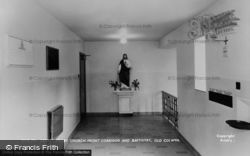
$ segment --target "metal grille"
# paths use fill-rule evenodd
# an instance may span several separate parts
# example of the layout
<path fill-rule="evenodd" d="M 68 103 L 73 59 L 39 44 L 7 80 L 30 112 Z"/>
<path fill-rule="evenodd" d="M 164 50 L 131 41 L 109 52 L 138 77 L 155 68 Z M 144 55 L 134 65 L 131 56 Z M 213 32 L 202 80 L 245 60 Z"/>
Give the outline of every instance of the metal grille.
<path fill-rule="evenodd" d="M 177 101 L 177 97 L 174 96 L 170 94 L 163 91 L 162 92 L 162 98 L 163 114 L 166 118 L 167 116 L 167 118 L 173 126 L 178 127 L 178 114 Z"/>
<path fill-rule="evenodd" d="M 48 116 L 48 139 L 56 139 L 63 131 L 63 106 L 61 105 L 59 105 L 55 107 L 54 108 L 47 112 Z"/>

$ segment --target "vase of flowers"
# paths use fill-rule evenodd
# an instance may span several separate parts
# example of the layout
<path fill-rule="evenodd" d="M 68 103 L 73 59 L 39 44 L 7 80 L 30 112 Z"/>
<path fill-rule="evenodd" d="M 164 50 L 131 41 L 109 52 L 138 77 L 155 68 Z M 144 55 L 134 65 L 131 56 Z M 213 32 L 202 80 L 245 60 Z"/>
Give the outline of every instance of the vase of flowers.
<path fill-rule="evenodd" d="M 113 87 L 115 91 L 122 85 L 117 81 L 111 81 L 113 80 L 109 81 L 109 84 L 112 89 Z"/>
<path fill-rule="evenodd" d="M 136 79 L 132 81 L 132 86 L 136 92 L 137 89 L 139 89 L 140 81 L 139 83 L 138 79 Z"/>

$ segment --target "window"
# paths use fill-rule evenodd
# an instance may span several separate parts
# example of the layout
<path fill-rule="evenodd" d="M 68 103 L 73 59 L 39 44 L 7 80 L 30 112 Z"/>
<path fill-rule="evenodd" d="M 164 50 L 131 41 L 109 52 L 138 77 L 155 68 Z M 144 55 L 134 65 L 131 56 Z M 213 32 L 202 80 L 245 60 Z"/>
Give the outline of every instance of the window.
<path fill-rule="evenodd" d="M 207 91 L 206 76 L 206 51 L 205 40 L 206 42 L 205 36 L 200 38 L 199 38 L 195 40 L 194 45 L 194 64 L 195 68 L 194 73 L 195 89 L 202 91 Z"/>

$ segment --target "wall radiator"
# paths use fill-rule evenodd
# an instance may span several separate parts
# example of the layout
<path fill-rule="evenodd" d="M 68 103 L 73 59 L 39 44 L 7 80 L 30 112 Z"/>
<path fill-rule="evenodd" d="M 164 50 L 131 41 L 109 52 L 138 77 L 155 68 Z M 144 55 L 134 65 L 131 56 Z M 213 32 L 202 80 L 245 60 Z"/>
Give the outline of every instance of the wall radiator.
<path fill-rule="evenodd" d="M 168 119 L 171 124 L 177 128 L 178 128 L 178 114 L 177 101 L 177 97 L 174 96 L 170 94 L 163 91 L 162 92 L 162 102 L 163 112 L 163 116 L 164 116 Z"/>
<path fill-rule="evenodd" d="M 63 129 L 63 106 L 61 105 L 59 105 L 55 107 L 51 109 L 51 110 L 47 112 L 48 120 L 48 139 L 55 139 L 62 133 Z"/>

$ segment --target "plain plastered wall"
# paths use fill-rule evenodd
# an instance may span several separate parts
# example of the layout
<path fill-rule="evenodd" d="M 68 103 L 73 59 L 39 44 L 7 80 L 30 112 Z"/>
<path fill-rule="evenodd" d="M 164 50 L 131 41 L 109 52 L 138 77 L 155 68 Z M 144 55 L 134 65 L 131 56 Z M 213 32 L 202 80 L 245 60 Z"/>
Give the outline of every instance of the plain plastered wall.
<path fill-rule="evenodd" d="M 0 29 L 0 73 L 2 73 L 3 61 L 4 61 L 3 58 L 3 53 L 4 49 L 3 48 L 4 42 L 3 38 L 4 34 L 4 28 L 6 28 L 6 25 L 3 24 L 7 24 L 6 23 L 4 19 L 6 11 L 5 5 L 6 7 L 6 5 L 4 1 L 0 1 L 1 2 L 0 11 L 0 26 L 1 24 Z M 1 109 L 2 111 L 2 94 L 1 96 L 2 90 L 2 74 L 0 74 L 0 124 L 1 122 L 2 116 Z M 2 129 L 2 124 L 1 124 L 0 125 L 0 129 Z"/>
<path fill-rule="evenodd" d="M 1 77 L 0 81 L 1 87 L 0 98 L 1 96 L 1 128 L 0 139 L 47 139 L 47 120 L 46 113 L 52 108 L 57 105 L 63 105 L 65 114 L 63 132 L 58 139 L 66 139 L 78 123 L 79 121 L 79 82 L 78 78 L 79 70 L 79 51 L 83 51 L 83 45 L 79 38 L 37 4 L 32 1 L 27 0 L 21 1 L 17 0 L 3 1 L 1 3 L 1 28 L 0 32 L 1 44 L 0 42 L 1 58 L 0 65 Z M 6 35 L 10 35 L 29 40 L 34 40 L 33 45 L 34 66 L 29 68 L 17 67 L 9 67 L 2 63 L 6 52 L 6 48 L 2 43 L 5 39 Z M 56 71 L 46 71 L 46 44 L 59 49 L 59 54 L 60 70 Z M 63 42 L 68 40 L 68 43 Z M 42 41 L 42 43 L 35 42 Z"/>
<path fill-rule="evenodd" d="M 116 41 L 108 41 L 104 42 L 100 41 L 100 42 L 85 42 L 86 53 L 92 55 L 87 58 L 87 67 L 88 65 L 87 74 L 87 112 L 118 112 L 118 108 L 117 97 L 113 94 L 113 90 L 109 85 L 109 80 L 117 80 L 117 74 L 118 64 L 122 57 L 122 53 L 127 53 L 132 64 L 131 77 L 131 81 L 138 79 L 140 83 L 140 90 L 136 92 L 133 98 L 133 104 L 132 108 L 134 112 L 162 112 L 161 95 L 161 91 L 166 91 L 176 96 L 177 94 L 176 67 L 176 49 L 160 49 L 157 41 L 129 41 L 127 44 L 123 45 Z"/>
<path fill-rule="evenodd" d="M 189 25 L 185 24 L 166 36 L 161 41 L 161 46 L 166 48 L 171 47 L 177 48 L 177 75 L 182 78 L 178 80 L 178 102 L 180 114 L 179 126 L 179 130 L 187 139 L 203 156 L 220 155 L 220 156 L 235 155 L 247 156 L 250 152 L 249 148 L 250 144 L 250 132 L 233 129 L 226 124 L 225 121 L 231 119 L 236 119 L 237 109 L 236 99 L 239 97 L 250 99 L 250 82 L 250 65 L 249 60 L 250 56 L 249 49 L 249 41 L 250 33 L 249 29 L 250 23 L 249 8 L 250 2 L 247 0 L 231 1 L 233 0 L 220 0 L 200 15 L 211 14 L 218 14 L 225 11 L 235 9 L 236 11 L 236 16 L 240 18 L 239 24 L 234 33 L 227 36 L 229 40 L 228 45 L 228 57 L 223 57 L 223 52 L 224 42 L 211 42 L 206 44 L 207 79 L 208 78 L 207 84 L 208 88 L 218 89 L 228 91 L 233 94 L 233 108 L 226 107 L 217 103 L 208 100 L 208 93 L 194 90 L 194 83 L 193 79 L 185 79 L 185 77 L 194 75 L 194 43 L 187 44 L 185 41 L 188 41 L 187 34 L 190 29 Z M 221 135 L 234 135 L 233 142 L 221 142 L 218 136 Z M 241 91 L 235 91 L 235 81 L 241 82 L 242 87 Z M 177 44 L 171 44 L 172 40 L 183 41 L 184 42 Z M 218 39 L 225 39 L 223 37 Z"/>

